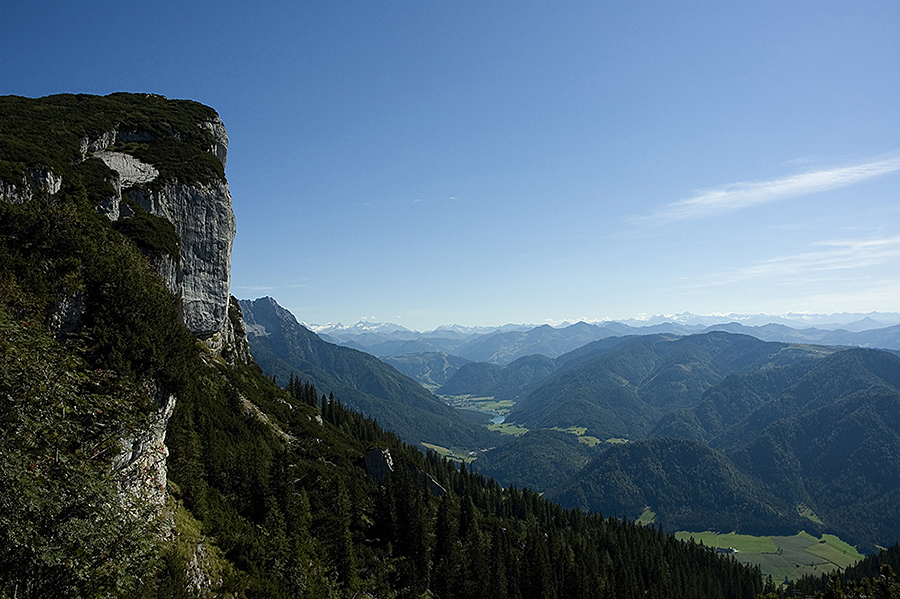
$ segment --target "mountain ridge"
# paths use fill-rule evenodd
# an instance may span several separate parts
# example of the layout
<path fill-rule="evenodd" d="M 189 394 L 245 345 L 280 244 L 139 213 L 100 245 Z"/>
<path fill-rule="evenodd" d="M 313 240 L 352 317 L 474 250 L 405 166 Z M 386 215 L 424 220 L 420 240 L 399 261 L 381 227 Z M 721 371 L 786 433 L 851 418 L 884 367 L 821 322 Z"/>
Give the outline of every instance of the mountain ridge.
<path fill-rule="evenodd" d="M 349 327 L 337 332 L 321 331 L 330 341 L 365 351 L 381 357 L 435 351 L 453 354 L 472 361 L 481 361 L 504 365 L 526 355 L 539 354 L 554 358 L 593 341 L 611 337 L 662 333 L 682 336 L 719 330 L 749 335 L 765 341 L 868 347 L 900 351 L 900 324 L 891 324 L 895 318 L 900 321 L 900 313 L 872 313 L 883 318 L 878 322 L 868 315 L 844 315 L 864 317 L 860 320 L 835 325 L 831 328 L 815 328 L 805 321 L 771 317 L 775 322 L 754 323 L 765 319 L 764 315 L 741 322 L 732 321 L 709 324 L 666 321 L 660 322 L 640 321 L 629 324 L 617 321 L 593 323 L 581 322 L 554 327 L 547 324 L 527 327 L 508 325 L 481 332 L 470 329 L 464 333 L 442 329 L 421 333 L 406 329 L 391 333 L 380 332 L 370 325 L 356 329 Z M 866 328 L 870 326 L 883 325 L 877 328 Z"/>
<path fill-rule="evenodd" d="M 403 439 L 416 445 L 427 442 L 447 447 L 479 448 L 494 444 L 496 435 L 471 424 L 420 385 L 391 366 L 364 352 L 329 343 L 299 323 L 293 314 L 282 307 L 271 297 L 254 300 L 240 300 L 239 304 L 247 324 L 248 341 L 257 363 L 284 386 L 291 376 L 315 385 L 321 392 L 338 396 L 344 404 L 376 420 L 386 429 L 394 432 Z"/>

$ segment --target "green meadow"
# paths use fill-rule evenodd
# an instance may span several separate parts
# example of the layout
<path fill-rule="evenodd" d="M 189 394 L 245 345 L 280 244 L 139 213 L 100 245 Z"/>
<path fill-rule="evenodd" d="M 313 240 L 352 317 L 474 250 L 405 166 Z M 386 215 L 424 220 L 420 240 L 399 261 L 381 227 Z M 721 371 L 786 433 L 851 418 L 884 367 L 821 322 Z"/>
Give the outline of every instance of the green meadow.
<path fill-rule="evenodd" d="M 476 458 L 474 454 L 462 448 L 448 448 L 433 444 L 423 442 L 420 444 L 444 457 L 459 462 L 463 462 L 467 463 L 475 460 Z"/>
<path fill-rule="evenodd" d="M 497 431 L 503 434 L 515 436 L 518 436 L 528 432 L 528 429 L 511 423 L 500 423 L 498 424 L 492 424 L 488 426 L 489 430 Z"/>
<path fill-rule="evenodd" d="M 447 403 L 453 407 L 459 409 L 466 409 L 483 411 L 501 415 L 506 415 L 515 404 L 515 400 L 510 399 L 498 400 L 491 396 L 455 395 L 439 396 Z"/>
<path fill-rule="evenodd" d="M 585 427 L 572 426 L 564 429 L 557 427 L 553 427 L 552 430 L 556 430 L 576 435 L 578 438 L 579 442 L 586 444 L 591 447 L 593 447 L 602 442 L 599 438 L 587 435 L 586 436 L 587 428 Z"/>
<path fill-rule="evenodd" d="M 676 538 L 683 540 L 693 539 L 709 547 L 733 548 L 738 551 L 732 555 L 742 563 L 759 566 L 764 577 L 770 575 L 778 583 L 795 580 L 807 574 L 816 576 L 853 565 L 863 557 L 855 548 L 833 535 L 827 535 L 817 538 L 803 531 L 793 536 L 776 536 L 762 537 L 732 533 L 722 534 L 710 531 L 700 532 L 689 532 L 684 531 L 676 533 Z"/>

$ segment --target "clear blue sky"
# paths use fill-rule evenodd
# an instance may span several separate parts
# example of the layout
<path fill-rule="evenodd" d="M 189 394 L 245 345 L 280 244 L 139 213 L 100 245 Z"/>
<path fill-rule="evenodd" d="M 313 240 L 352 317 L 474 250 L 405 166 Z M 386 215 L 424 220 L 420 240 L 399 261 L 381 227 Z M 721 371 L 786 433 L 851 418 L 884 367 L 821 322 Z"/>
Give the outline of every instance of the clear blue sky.
<path fill-rule="evenodd" d="M 0 8 L 0 94 L 151 92 L 199 101 L 217 109 L 227 127 L 231 141 L 227 170 L 239 226 L 232 261 L 232 293 L 243 299 L 271 295 L 307 323 L 390 321 L 421 330 L 449 323 L 472 325 L 631 317 L 643 313 L 899 311 L 900 307 L 900 2 L 656 2 L 427 0 L 276 2 L 54 2 L 5 0 Z"/>

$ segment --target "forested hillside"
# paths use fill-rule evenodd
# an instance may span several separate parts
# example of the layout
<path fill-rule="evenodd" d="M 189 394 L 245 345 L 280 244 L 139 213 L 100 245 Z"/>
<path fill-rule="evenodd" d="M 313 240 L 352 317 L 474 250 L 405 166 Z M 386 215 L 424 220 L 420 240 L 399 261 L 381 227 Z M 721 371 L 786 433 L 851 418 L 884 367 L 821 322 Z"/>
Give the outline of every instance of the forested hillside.
<path fill-rule="evenodd" d="M 823 352 L 813 347 L 763 342 L 748 336 L 714 332 L 680 338 L 668 335 L 640 337 L 619 345 L 605 343 L 602 352 L 588 354 L 572 366 L 556 373 L 515 406 L 506 420 L 529 428 L 586 427 L 589 434 L 604 439 L 612 437 L 641 438 L 646 436 L 660 417 L 675 410 L 694 407 L 706 391 L 734 372 L 758 370 L 768 366 L 778 366 L 818 356 Z"/>
<path fill-rule="evenodd" d="M 428 388 L 436 388 L 443 384 L 462 367 L 470 362 L 466 359 L 443 352 L 423 352 L 421 353 L 409 353 L 395 356 L 382 358 L 385 363 L 389 364 L 405 375 L 410 377 Z"/>
<path fill-rule="evenodd" d="M 630 433 L 628 444 L 603 444 L 592 450 L 577 444 L 574 434 L 565 446 L 538 428 L 487 454 L 480 468 L 504 482 L 528 484 L 567 506 L 637 518 L 645 509 L 655 513 L 656 522 L 670 531 L 708 529 L 756 534 L 784 534 L 801 530 L 834 533 L 867 553 L 900 540 L 896 507 L 900 498 L 900 478 L 893 464 L 900 451 L 900 357 L 885 351 L 776 344 L 724 333 L 678 338 L 655 337 L 640 339 L 584 359 L 554 376 L 514 409 L 507 420 L 575 430 L 601 421 L 600 435 Z M 588 466 L 572 468 L 589 458 Z"/>
<path fill-rule="evenodd" d="M 832 599 L 866 599 L 874 597 L 881 599 L 900 599 L 900 558 L 900 545 L 894 545 L 867 557 L 855 565 L 848 568 L 842 572 L 837 572 L 819 577 L 804 577 L 783 589 L 776 591 L 773 583 L 767 582 L 767 592 L 764 599 L 804 599 L 810 596 L 823 596 Z"/>
<path fill-rule="evenodd" d="M 655 521 L 669 531 L 738 530 L 747 534 L 792 534 L 804 528 L 816 532 L 816 524 L 803 519 L 792 504 L 776 496 L 757 480 L 741 471 L 724 455 L 701 444 L 682 440 L 660 438 L 634 442 L 609 448 L 604 454 L 548 493 L 548 497 L 565 505 L 634 519 L 647 507 L 656 514 Z"/>
<path fill-rule="evenodd" d="M 386 428 L 414 445 L 425 442 L 447 447 L 475 449 L 497 444 L 499 436 L 469 422 L 413 380 L 369 354 L 326 342 L 297 322 L 293 315 L 270 298 L 262 298 L 254 301 L 240 300 L 246 319 L 250 346 L 256 360 L 264 370 L 283 386 L 292 376 L 312 383 L 324 392 L 338 396 L 348 406 L 376 420 Z"/>

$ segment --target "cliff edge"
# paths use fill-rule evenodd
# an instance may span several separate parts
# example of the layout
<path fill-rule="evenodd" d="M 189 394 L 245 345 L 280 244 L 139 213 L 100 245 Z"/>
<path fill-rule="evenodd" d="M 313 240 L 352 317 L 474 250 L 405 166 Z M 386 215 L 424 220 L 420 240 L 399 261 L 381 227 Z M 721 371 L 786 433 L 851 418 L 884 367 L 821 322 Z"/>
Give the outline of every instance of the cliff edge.
<path fill-rule="evenodd" d="M 4 164 L 0 169 L 0 199 L 19 204 L 80 187 L 101 214 L 120 225 L 120 230 L 139 236 L 136 240 L 179 301 L 183 321 L 194 336 L 210 340 L 227 326 L 232 243 L 236 230 L 231 198 L 224 172 L 228 146 L 227 131 L 215 111 L 198 103 L 147 94 L 114 94 L 103 97 L 65 94 L 36 99 L 2 97 L 4 118 L 0 133 L 6 133 L 0 147 Z M 147 217 L 163 218 L 174 230 L 175 245 L 160 243 L 165 225 Z"/>

